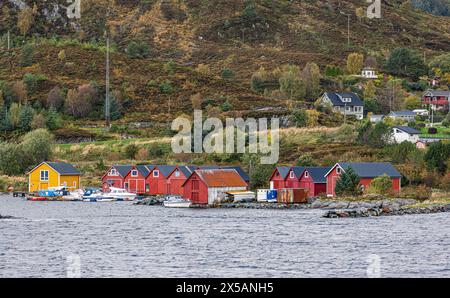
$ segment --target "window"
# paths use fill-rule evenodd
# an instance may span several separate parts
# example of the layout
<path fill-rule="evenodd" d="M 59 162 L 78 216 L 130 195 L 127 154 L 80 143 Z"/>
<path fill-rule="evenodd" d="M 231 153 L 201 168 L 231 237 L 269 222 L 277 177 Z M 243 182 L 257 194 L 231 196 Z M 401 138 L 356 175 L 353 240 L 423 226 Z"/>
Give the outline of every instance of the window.
<path fill-rule="evenodd" d="M 294 178 L 295 176 L 294 177 L 294 173 L 292 170 L 290 173 L 290 178 Z"/>
<path fill-rule="evenodd" d="M 342 98 L 342 101 L 345 103 L 350 103 L 351 102 L 351 98 Z"/>
<path fill-rule="evenodd" d="M 40 173 L 40 180 L 43 181 L 49 181 L 49 171 L 47 170 L 42 170 Z"/>
<path fill-rule="evenodd" d="M 153 177 L 159 177 L 159 171 L 157 170 L 156 169 L 153 173 Z"/>
<path fill-rule="evenodd" d="M 305 178 L 308 178 L 309 176 L 309 174 L 307 170 L 305 173 Z"/>
<path fill-rule="evenodd" d="M 128 189 L 129 187 L 129 183 L 127 181 L 125 184 L 125 189 Z"/>
<path fill-rule="evenodd" d="M 76 188 L 77 188 L 77 182 L 75 180 L 73 183 L 73 187 Z"/>
<path fill-rule="evenodd" d="M 133 170 L 131 173 L 132 178 L 133 177 L 137 177 L 138 175 L 138 171 L 137 170 Z"/>
<path fill-rule="evenodd" d="M 180 173 L 177 169 L 174 174 L 176 178 L 177 177 L 180 177 Z"/>
<path fill-rule="evenodd" d="M 117 176 L 118 174 L 117 170 L 113 168 L 112 170 L 111 168 L 110 175 L 111 176 Z"/>
<path fill-rule="evenodd" d="M 346 109 L 347 111 L 351 111 L 351 107 L 347 106 Z"/>
<path fill-rule="evenodd" d="M 342 172 L 340 167 L 337 167 L 336 172 L 337 174 L 341 174 L 341 172 Z"/>

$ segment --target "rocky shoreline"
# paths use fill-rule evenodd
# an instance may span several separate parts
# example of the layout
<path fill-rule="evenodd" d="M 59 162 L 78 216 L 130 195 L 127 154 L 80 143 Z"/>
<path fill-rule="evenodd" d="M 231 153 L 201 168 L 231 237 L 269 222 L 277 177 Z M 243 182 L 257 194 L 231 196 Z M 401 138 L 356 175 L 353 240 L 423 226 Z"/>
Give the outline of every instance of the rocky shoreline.
<path fill-rule="evenodd" d="M 417 208 L 412 206 L 420 202 L 413 199 L 386 199 L 372 200 L 350 201 L 342 201 L 322 199 L 312 199 L 306 204 L 287 204 L 273 203 L 251 202 L 222 203 L 212 207 L 208 207 L 201 205 L 194 205 L 190 208 L 212 208 L 235 209 L 251 209 L 274 210 L 326 210 L 323 218 L 360 218 L 365 217 L 394 216 L 420 214 L 429 214 L 446 212 L 450 212 L 450 204 L 446 205 L 433 205 Z M 143 200 L 135 204 L 139 205 L 162 205 L 162 201 L 158 199 Z"/>
<path fill-rule="evenodd" d="M 2 216 L 0 213 L 0 220 L 3 219 L 14 219 L 14 217 L 10 216 Z"/>

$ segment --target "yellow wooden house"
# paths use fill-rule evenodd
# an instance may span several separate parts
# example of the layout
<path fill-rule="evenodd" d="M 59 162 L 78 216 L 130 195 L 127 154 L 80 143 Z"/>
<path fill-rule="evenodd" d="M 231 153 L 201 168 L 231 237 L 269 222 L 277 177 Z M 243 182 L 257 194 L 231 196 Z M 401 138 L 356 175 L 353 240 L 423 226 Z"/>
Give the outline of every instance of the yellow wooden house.
<path fill-rule="evenodd" d="M 28 173 L 29 177 L 29 193 L 36 191 L 42 190 L 46 190 L 50 188 L 63 186 L 67 187 L 72 190 L 81 188 L 80 181 L 81 172 L 72 165 L 67 163 L 61 162 L 43 162 Z"/>

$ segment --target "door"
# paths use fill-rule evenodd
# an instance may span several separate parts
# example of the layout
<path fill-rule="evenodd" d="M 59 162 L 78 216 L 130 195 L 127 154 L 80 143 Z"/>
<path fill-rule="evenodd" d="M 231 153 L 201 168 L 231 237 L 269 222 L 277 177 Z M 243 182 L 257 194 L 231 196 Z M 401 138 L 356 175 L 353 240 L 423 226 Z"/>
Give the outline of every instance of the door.
<path fill-rule="evenodd" d="M 198 203 L 199 201 L 199 193 L 197 192 L 192 192 L 191 196 L 192 198 L 192 202 L 194 203 Z"/>

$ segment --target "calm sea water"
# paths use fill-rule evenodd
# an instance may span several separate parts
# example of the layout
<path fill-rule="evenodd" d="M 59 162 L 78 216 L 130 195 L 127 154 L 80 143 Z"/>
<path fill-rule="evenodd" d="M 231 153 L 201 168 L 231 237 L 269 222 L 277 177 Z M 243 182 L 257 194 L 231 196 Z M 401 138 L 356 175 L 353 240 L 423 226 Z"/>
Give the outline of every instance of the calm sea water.
<path fill-rule="evenodd" d="M 382 277 L 450 277 L 450 215 L 445 214 L 334 220 L 321 218 L 323 211 L 299 210 L 201 210 L 167 209 L 160 207 L 136 206 L 131 203 L 107 203 L 27 202 L 22 199 L 0 196 L 0 214 L 20 217 L 12 220 L 0 220 L 0 277 L 66 277 L 73 268 L 74 260 L 78 260 L 82 277 L 367 277 L 367 268 L 379 268 Z"/>

